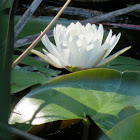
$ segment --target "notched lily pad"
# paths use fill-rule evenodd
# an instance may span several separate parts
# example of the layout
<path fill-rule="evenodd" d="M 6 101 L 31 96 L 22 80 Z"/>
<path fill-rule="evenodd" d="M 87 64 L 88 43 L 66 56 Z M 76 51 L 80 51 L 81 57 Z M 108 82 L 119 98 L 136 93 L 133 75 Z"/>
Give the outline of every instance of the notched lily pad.
<path fill-rule="evenodd" d="M 16 106 L 14 111 L 18 110 L 21 115 L 14 113 L 11 114 L 9 121 L 10 124 L 21 123 L 21 125 L 27 124 L 36 125 L 47 123 L 59 120 L 76 119 L 83 119 L 85 114 L 89 114 L 95 123 L 105 132 L 109 131 L 113 127 L 121 120 L 118 116 L 119 112 L 126 106 L 133 106 L 136 110 L 140 110 L 140 86 L 138 86 L 140 82 L 140 72 L 120 72 L 115 70 L 107 69 L 90 69 L 92 70 L 87 70 L 73 73 L 57 78 L 45 85 L 39 87 L 33 90 L 28 94 L 24 97 L 22 99 Z M 133 77 L 137 77 L 138 78 L 134 81 Z M 135 95 L 134 90 L 130 90 L 130 88 L 135 89 Z"/>

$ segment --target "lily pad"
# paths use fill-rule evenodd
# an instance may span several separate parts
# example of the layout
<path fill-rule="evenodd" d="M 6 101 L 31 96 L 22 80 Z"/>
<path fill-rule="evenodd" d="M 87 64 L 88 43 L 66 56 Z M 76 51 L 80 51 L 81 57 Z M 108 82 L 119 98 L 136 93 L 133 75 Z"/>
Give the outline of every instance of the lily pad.
<path fill-rule="evenodd" d="M 45 85 L 39 87 L 33 90 L 28 94 L 20 100 L 20 101 L 16 106 L 14 110 L 9 119 L 9 123 L 12 124 L 20 123 L 24 128 L 27 124 L 36 125 L 42 124 L 59 120 L 76 119 L 84 119 L 84 114 L 88 114 L 103 131 L 107 132 L 119 122 L 121 121 L 118 115 L 121 110 L 128 105 L 133 106 L 138 110 L 140 109 L 140 85 L 139 87 L 140 79 L 140 72 L 122 72 L 114 70 L 108 69 L 90 69 L 92 70 L 87 70 L 73 73 L 57 78 Z"/>
<path fill-rule="evenodd" d="M 0 11 L 5 10 L 3 9 L 11 8 L 12 4 L 12 0 L 7 0 L 9 1 L 0 1 L 0 4 L 3 6 L 0 6 Z"/>
<path fill-rule="evenodd" d="M 130 57 L 118 56 L 115 60 L 111 62 L 107 65 L 106 64 L 105 68 L 116 69 L 114 70 L 125 71 L 140 71 L 140 61 L 136 59 L 134 59 Z"/>
<path fill-rule="evenodd" d="M 24 66 L 29 66 L 33 68 L 33 70 L 37 70 L 41 72 L 43 74 L 48 77 L 52 76 L 56 76 L 62 72 L 58 70 L 52 70 L 54 69 L 47 68 L 48 64 L 49 63 L 45 62 L 32 58 L 34 57 L 27 56 L 19 63 L 26 65 Z M 18 56 L 16 55 L 14 55 L 13 57 L 14 61 Z"/>
<path fill-rule="evenodd" d="M 120 122 L 114 127 L 109 131 L 108 130 L 107 134 L 111 139 L 116 140 L 139 140 L 140 138 L 140 112 L 135 114 L 134 115 L 127 118 Z M 105 140 L 107 139 L 103 137 L 99 140 Z"/>
<path fill-rule="evenodd" d="M 23 66 L 18 69 L 13 70 L 12 73 L 11 90 L 12 93 L 15 93 L 20 91 L 37 84 L 44 84 L 53 79 L 61 73 L 61 71 L 55 70 L 48 68 L 47 67 L 48 64 L 42 61 L 37 60 L 29 56 L 27 56 L 20 62 L 22 65 Z M 18 56 L 16 55 L 14 55 L 13 57 L 14 61 Z"/>
<path fill-rule="evenodd" d="M 43 75 L 39 73 L 35 72 L 31 72 L 20 69 L 14 69 L 16 70 L 12 70 L 11 77 L 11 93 L 15 93 L 23 90 L 31 86 L 38 84 L 41 84 L 39 85 L 47 83 L 48 81 L 47 77 L 46 77 Z"/>

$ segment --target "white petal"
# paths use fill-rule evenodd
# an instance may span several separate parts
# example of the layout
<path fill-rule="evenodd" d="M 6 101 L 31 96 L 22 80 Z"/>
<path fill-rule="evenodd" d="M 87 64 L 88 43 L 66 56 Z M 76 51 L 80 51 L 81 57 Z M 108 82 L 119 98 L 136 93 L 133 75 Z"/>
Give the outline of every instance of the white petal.
<path fill-rule="evenodd" d="M 79 59 L 80 55 L 79 48 L 77 45 L 78 36 L 76 36 L 72 39 L 73 40 L 69 42 L 68 40 L 67 45 L 69 48 L 69 54 L 68 61 L 69 65 L 73 66 L 78 65 L 79 61 L 80 57 Z"/>
<path fill-rule="evenodd" d="M 112 61 L 117 57 L 123 53 L 131 48 L 132 47 L 127 47 L 125 48 L 110 56 L 102 60 L 97 66 L 98 67 L 102 67 Z"/>
<path fill-rule="evenodd" d="M 62 68 L 62 66 L 58 64 L 57 64 L 54 62 L 47 56 L 40 52 L 36 50 L 32 49 L 31 52 L 37 55 L 52 65 L 58 68 Z"/>
<path fill-rule="evenodd" d="M 94 41 L 93 44 L 93 48 L 95 52 L 95 54 L 98 53 L 99 50 L 103 48 L 100 47 L 101 43 L 100 45 L 100 39 L 99 41 L 98 39 Z M 104 49 L 105 49 L 105 48 L 104 47 Z"/>
<path fill-rule="evenodd" d="M 60 43 L 65 40 L 66 28 L 66 27 L 61 25 L 57 25 L 55 29 L 54 27 L 53 35 L 54 33 L 55 44 L 56 42 L 57 49 L 60 48 Z"/>
<path fill-rule="evenodd" d="M 85 26 L 86 32 L 88 32 L 92 31 L 92 27 L 90 23 L 89 23 Z"/>
<path fill-rule="evenodd" d="M 97 31 L 100 35 L 102 39 L 104 31 L 102 24 L 100 24 Z"/>
<path fill-rule="evenodd" d="M 47 55 L 49 52 L 47 50 L 43 49 L 42 49 L 45 54 Z"/>
<path fill-rule="evenodd" d="M 60 68 L 64 68 L 65 67 L 61 61 L 56 57 L 54 56 L 50 53 L 48 54 L 47 55 L 53 63 L 60 67 Z"/>
<path fill-rule="evenodd" d="M 58 45 L 59 47 L 59 38 L 60 32 L 58 33 L 57 34 L 56 29 L 55 27 L 53 31 L 54 39 L 57 47 Z"/>
<path fill-rule="evenodd" d="M 108 49 L 104 49 L 102 50 L 97 54 L 90 59 L 88 63 L 89 63 L 88 69 L 89 68 L 96 67 L 101 61 L 103 58 L 107 50 Z"/>
<path fill-rule="evenodd" d="M 46 34 L 42 37 L 42 39 L 41 40 L 44 45 L 50 53 L 56 56 L 58 53 L 56 46 L 52 43 L 51 43 Z"/>
<path fill-rule="evenodd" d="M 88 54 L 86 48 L 82 48 L 82 50 L 83 51 L 79 52 L 78 56 L 79 55 L 78 59 L 76 60 L 77 62 L 77 66 L 76 64 L 77 67 L 86 68 L 87 66 Z"/>
<path fill-rule="evenodd" d="M 94 34 L 97 30 L 97 26 L 94 24 L 92 24 L 92 31 Z"/>
<path fill-rule="evenodd" d="M 57 63 L 61 63 L 61 66 L 64 67 L 65 65 L 65 63 L 63 59 L 60 55 L 56 55 L 58 56 L 54 58 L 56 58 L 60 61 Z M 43 51 L 46 55 L 46 56 L 50 55 L 50 53 L 44 49 L 42 49 Z M 50 57 L 50 59 L 51 59 L 51 58 Z"/>
<path fill-rule="evenodd" d="M 62 24 L 57 24 L 56 27 L 56 33 L 58 34 L 62 32 L 67 29 L 66 27 L 61 25 Z"/>
<path fill-rule="evenodd" d="M 115 39 L 114 39 L 112 43 L 111 41 L 110 47 L 106 48 L 108 49 L 104 57 L 105 58 L 109 55 L 114 48 L 118 42 L 120 38 L 121 34 L 120 32 Z M 110 42 L 109 41 L 109 43 L 110 43 Z"/>
<path fill-rule="evenodd" d="M 83 25 L 79 22 L 76 22 L 75 26 L 76 24 L 76 27 L 81 28 L 82 26 Z"/>
<path fill-rule="evenodd" d="M 76 24 L 72 23 L 66 28 L 66 33 L 69 32 L 71 32 L 72 29 L 76 27 L 74 27 L 75 25 Z"/>
<path fill-rule="evenodd" d="M 102 24 L 100 24 L 98 28 L 98 31 L 97 31 L 99 34 L 100 45 L 100 47 L 102 43 L 104 30 Z"/>
<path fill-rule="evenodd" d="M 94 60 L 99 51 L 99 49 L 98 45 L 94 46 L 96 44 L 92 43 L 90 44 L 84 48 L 82 48 L 82 52 L 80 52 L 79 57 L 79 61 L 78 66 L 84 68 L 88 68 L 94 63 L 91 63 L 91 61 L 95 61 Z"/>
<path fill-rule="evenodd" d="M 61 45 L 62 50 L 61 51 L 61 55 L 63 58 L 65 65 L 68 65 L 68 61 L 69 53 L 69 48 L 65 47 L 66 46 Z M 62 49 L 62 47 L 63 47 L 63 48 Z"/>
<path fill-rule="evenodd" d="M 109 42 L 110 38 L 111 40 L 112 35 L 112 31 L 111 28 L 105 41 L 105 42 Z"/>
<path fill-rule="evenodd" d="M 81 27 L 81 32 L 84 34 L 86 34 L 86 30 L 84 26 Z"/>
<path fill-rule="evenodd" d="M 82 34 L 80 35 L 79 36 L 79 40 L 77 42 L 77 46 L 81 48 L 83 48 L 87 46 L 88 45 L 87 42 L 86 37 Z"/>

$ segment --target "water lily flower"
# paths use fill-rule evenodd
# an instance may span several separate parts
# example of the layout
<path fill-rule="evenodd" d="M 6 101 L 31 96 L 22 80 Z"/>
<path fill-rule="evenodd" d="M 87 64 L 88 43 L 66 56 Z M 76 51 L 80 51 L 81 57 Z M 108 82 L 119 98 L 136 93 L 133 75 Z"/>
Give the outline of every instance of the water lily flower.
<path fill-rule="evenodd" d="M 67 27 L 57 24 L 53 31 L 53 33 L 54 37 L 56 45 L 56 46 L 48 39 L 47 35 L 44 35 L 41 40 L 44 45 L 47 49 L 47 50 L 43 49 L 44 53 L 44 54 L 36 50 L 32 50 L 33 53 L 39 56 L 52 65 L 58 68 L 65 68 L 71 71 L 72 71 L 72 68 L 76 68 L 76 70 L 82 69 L 86 69 L 98 67 L 102 67 L 110 62 L 123 53 L 129 49 L 131 48 L 129 47 L 125 48 L 112 55 L 108 57 L 107 57 L 111 52 L 119 40 L 121 35 L 120 33 L 116 36 L 117 35 L 112 35 L 112 30 L 110 30 L 107 37 L 103 43 L 103 39 L 104 31 L 102 24 L 98 25 L 100 26 L 98 27 L 94 24 L 90 25 L 92 24 L 89 23 L 85 26 L 78 22 L 76 23 L 72 23 Z"/>

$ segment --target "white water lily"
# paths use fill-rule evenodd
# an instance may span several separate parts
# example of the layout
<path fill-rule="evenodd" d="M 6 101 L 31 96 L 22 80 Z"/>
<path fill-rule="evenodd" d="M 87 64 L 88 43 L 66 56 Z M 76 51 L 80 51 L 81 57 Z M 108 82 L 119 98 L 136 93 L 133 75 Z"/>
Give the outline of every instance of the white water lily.
<path fill-rule="evenodd" d="M 95 24 L 89 24 L 89 23 L 85 26 L 84 27 L 81 23 L 77 22 L 76 24 L 72 23 L 67 27 L 66 27 L 62 25 L 56 25 L 56 26 L 53 31 L 54 38 L 55 40 L 56 46 L 52 43 L 50 41 L 47 36 L 48 35 L 44 35 L 41 40 L 44 45 L 47 49 L 47 50 L 43 49 L 43 50 L 45 54 L 42 53 L 36 50 L 31 51 L 45 60 L 49 63 L 58 68 L 65 68 L 69 69 L 71 67 L 75 67 L 81 69 L 86 69 L 96 67 L 102 67 L 107 64 L 113 60 L 118 56 L 128 50 L 130 47 L 125 48 L 114 54 L 108 57 L 107 57 L 111 52 L 119 40 L 121 35 L 120 33 L 116 36 L 117 35 L 112 35 L 112 30 L 110 30 L 106 39 L 103 43 L 103 40 L 104 30 L 102 25 L 100 24 L 98 28 Z"/>

